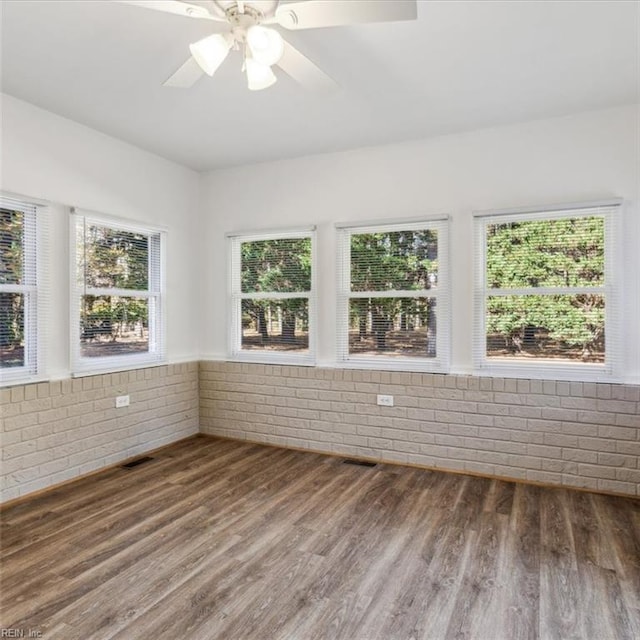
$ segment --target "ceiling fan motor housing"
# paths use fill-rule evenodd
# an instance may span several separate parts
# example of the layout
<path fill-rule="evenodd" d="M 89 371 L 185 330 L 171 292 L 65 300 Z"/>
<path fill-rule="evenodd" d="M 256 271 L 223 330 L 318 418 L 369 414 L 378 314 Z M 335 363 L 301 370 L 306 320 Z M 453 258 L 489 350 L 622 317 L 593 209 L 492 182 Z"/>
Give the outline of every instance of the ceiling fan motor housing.
<path fill-rule="evenodd" d="M 250 5 L 244 5 L 244 12 L 240 12 L 238 6 L 235 5 L 226 10 L 226 15 L 231 27 L 231 32 L 235 40 L 242 44 L 246 44 L 247 30 L 253 26 L 260 24 L 264 17 L 262 13 Z"/>

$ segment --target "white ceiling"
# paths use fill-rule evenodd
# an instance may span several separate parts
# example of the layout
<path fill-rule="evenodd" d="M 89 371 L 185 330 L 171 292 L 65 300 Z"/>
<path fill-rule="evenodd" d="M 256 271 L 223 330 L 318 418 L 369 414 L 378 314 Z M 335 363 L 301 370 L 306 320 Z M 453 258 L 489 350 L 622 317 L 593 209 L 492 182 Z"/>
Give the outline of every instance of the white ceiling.
<path fill-rule="evenodd" d="M 3 1 L 2 8 L 2 91 L 190 167 L 203 170 L 419 138 L 489 126 L 567 114 L 640 101 L 640 3 L 567 1 L 451 2 L 418 1 L 418 21 L 284 32 L 286 37 L 337 81 L 342 90 L 330 95 L 309 94 L 283 74 L 272 88 L 259 92 L 247 91 L 239 54 L 233 52 L 213 78 L 205 77 L 189 90 L 162 87 L 162 83 L 188 56 L 188 44 L 207 35 L 210 23 L 107 1 Z"/>

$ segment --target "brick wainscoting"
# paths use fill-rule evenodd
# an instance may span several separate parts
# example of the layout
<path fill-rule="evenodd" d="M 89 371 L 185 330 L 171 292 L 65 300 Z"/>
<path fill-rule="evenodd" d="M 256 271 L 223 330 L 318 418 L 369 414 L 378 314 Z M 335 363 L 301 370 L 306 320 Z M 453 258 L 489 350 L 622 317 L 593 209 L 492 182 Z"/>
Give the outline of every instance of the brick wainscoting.
<path fill-rule="evenodd" d="M 0 391 L 0 433 L 2 445 L 1 498 L 4 502 L 63 482 L 200 432 L 245 440 L 359 457 L 640 496 L 640 386 L 504 379 L 213 362 L 195 362 L 78 379 L 18 386 Z M 394 394 L 395 407 L 378 407 L 375 396 L 379 393 Z M 131 406 L 115 410 L 115 396 L 130 394 Z"/>
<path fill-rule="evenodd" d="M 198 432 L 198 363 L 194 362 L 60 381 L 18 386 L 0 391 L 0 433 L 2 442 L 1 481 L 1 501 L 7 501 L 71 479 L 165 445 Z M 131 406 L 115 409 L 115 396 L 130 394 Z"/>
<path fill-rule="evenodd" d="M 214 362 L 200 362 L 200 430 L 205 433 L 283 446 L 424 466 L 640 496 L 640 386 L 386 372 Z M 394 394 L 395 407 L 376 406 L 377 393 Z"/>

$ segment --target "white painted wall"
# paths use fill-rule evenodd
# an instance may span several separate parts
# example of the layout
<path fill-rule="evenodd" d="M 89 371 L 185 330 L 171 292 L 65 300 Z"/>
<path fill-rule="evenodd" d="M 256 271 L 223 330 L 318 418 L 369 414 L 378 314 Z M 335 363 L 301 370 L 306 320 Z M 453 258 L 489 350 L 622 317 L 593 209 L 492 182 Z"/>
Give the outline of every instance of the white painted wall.
<path fill-rule="evenodd" d="M 595 200 L 610 197 L 625 198 L 623 251 L 627 259 L 624 308 L 625 366 L 628 381 L 640 381 L 640 144 L 640 108 L 630 106 L 413 142 L 214 171 L 202 177 L 202 220 L 201 248 L 203 276 L 202 353 L 205 357 L 223 358 L 226 350 L 226 252 L 224 232 L 318 224 L 320 317 L 319 322 L 319 364 L 330 365 L 334 360 L 335 306 L 334 223 L 444 213 L 452 215 L 453 347 L 452 359 L 454 373 L 471 371 L 472 259 L 472 211 L 477 210 Z"/>
<path fill-rule="evenodd" d="M 49 201 L 51 249 L 50 259 L 51 319 L 49 328 L 50 348 L 48 368 L 52 377 L 66 377 L 69 372 L 69 312 L 68 211 L 73 206 L 138 221 L 165 226 L 168 230 L 167 253 L 167 351 L 170 362 L 192 360 L 198 357 L 198 315 L 189 311 L 196 308 L 200 295 L 193 252 L 196 230 L 199 175 L 191 170 L 9 96 L 2 95 L 2 124 L 0 188 L 5 191 Z"/>
<path fill-rule="evenodd" d="M 319 364 L 330 365 L 334 362 L 335 328 L 335 222 L 378 219 L 447 213 L 452 216 L 453 346 L 453 372 L 471 371 L 472 251 L 472 214 L 473 210 L 592 200 L 615 196 L 625 198 L 623 251 L 627 260 L 624 308 L 625 368 L 629 382 L 640 380 L 640 108 L 630 106 L 413 142 L 308 157 L 212 172 L 202 175 L 9 96 L 2 96 L 2 129 L 0 189 L 50 201 L 52 312 L 49 369 L 54 378 L 68 375 L 68 206 L 74 206 L 168 227 L 167 255 L 168 353 L 170 361 L 226 356 L 226 232 L 317 224 L 320 266 Z"/>

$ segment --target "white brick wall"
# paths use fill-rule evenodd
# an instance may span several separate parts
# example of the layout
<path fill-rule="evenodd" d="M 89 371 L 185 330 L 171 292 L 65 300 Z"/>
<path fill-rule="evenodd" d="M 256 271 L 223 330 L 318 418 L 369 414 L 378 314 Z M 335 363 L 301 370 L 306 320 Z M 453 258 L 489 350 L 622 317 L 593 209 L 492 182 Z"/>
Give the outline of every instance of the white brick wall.
<path fill-rule="evenodd" d="M 640 386 L 365 371 L 210 362 L 168 366 L 47 383 L 19 386 L 0 391 L 0 434 L 2 449 L 0 476 L 1 501 L 7 501 L 94 471 L 201 431 L 227 437 L 354 456 L 635 495 L 640 495 Z M 374 401 L 377 393 L 394 394 L 395 407 L 378 407 Z M 130 394 L 131 406 L 115 410 L 116 395 Z"/>
<path fill-rule="evenodd" d="M 398 462 L 633 495 L 640 495 L 640 386 L 511 379 L 261 365 L 215 362 L 200 362 L 200 430 L 206 433 L 279 445 Z M 395 407 L 378 407 L 375 396 L 379 393 L 395 395 Z"/>
<path fill-rule="evenodd" d="M 0 435 L 2 450 L 0 477 L 1 503 L 85 474 L 170 443 L 198 432 L 198 363 L 188 363 L 39 384 L 26 385 L 0 390 Z M 115 409 L 115 396 L 130 394 L 130 407 Z"/>

